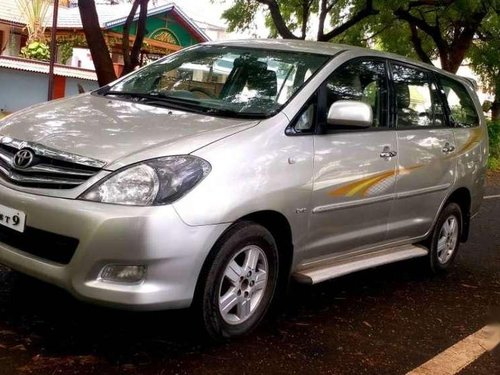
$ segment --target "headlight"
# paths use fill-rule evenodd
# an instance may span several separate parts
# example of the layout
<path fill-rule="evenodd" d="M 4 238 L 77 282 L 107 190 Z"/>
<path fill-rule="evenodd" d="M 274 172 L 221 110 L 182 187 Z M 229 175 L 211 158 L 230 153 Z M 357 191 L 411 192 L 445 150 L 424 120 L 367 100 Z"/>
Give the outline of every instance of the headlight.
<path fill-rule="evenodd" d="M 171 156 L 146 161 L 141 163 L 126 167 L 113 173 L 105 179 L 99 182 L 81 195 L 78 199 L 107 203 L 143 206 L 168 204 L 180 198 L 200 182 L 211 170 L 210 164 L 205 160 L 191 156 Z"/>

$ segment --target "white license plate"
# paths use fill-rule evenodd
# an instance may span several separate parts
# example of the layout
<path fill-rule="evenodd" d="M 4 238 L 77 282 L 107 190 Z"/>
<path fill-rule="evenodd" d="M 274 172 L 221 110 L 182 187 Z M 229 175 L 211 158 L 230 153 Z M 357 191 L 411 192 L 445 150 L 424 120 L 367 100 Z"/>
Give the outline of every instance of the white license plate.
<path fill-rule="evenodd" d="M 8 207 L 0 205 L 0 225 L 8 227 L 19 232 L 24 232 L 25 226 L 25 222 L 26 216 L 24 212 Z"/>

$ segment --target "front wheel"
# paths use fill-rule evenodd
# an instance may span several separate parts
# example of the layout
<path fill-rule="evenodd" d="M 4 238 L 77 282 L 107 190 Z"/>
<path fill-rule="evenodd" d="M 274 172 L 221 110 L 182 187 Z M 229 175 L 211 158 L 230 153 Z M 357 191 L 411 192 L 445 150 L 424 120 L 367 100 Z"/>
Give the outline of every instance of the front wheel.
<path fill-rule="evenodd" d="M 440 214 L 437 221 L 429 243 L 430 251 L 429 257 L 430 259 L 430 268 L 435 273 L 446 271 L 452 264 L 457 254 L 460 242 L 463 224 L 461 207 L 455 203 L 448 203 Z"/>
<path fill-rule="evenodd" d="M 199 295 L 199 309 L 206 330 L 211 337 L 217 339 L 235 337 L 249 333 L 257 326 L 266 314 L 276 289 L 278 274 L 278 251 L 274 238 L 268 230 L 258 224 L 246 222 L 236 223 L 218 242 L 208 259 Z"/>

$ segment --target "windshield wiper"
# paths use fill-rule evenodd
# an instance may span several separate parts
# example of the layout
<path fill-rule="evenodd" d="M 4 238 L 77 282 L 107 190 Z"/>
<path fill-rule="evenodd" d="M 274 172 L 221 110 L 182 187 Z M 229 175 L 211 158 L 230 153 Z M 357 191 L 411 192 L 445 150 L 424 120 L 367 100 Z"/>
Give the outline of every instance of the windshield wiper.
<path fill-rule="evenodd" d="M 198 113 L 203 113 L 216 116 L 244 118 L 266 118 L 269 113 L 249 112 L 242 112 L 235 110 L 224 108 L 216 108 L 203 106 L 200 101 L 176 96 L 154 91 L 150 93 L 142 93 L 123 91 L 115 91 L 111 90 L 103 93 L 104 96 L 110 95 L 125 96 L 140 99 L 140 103 L 146 104 L 159 105 L 175 109 L 192 111 Z"/>
<path fill-rule="evenodd" d="M 176 109 L 185 110 L 189 110 L 197 112 L 206 112 L 196 104 L 200 103 L 199 102 L 187 99 L 179 98 L 155 92 L 151 93 L 142 93 L 122 91 L 108 91 L 102 94 L 105 96 L 109 95 L 129 97 L 140 99 L 139 103 L 146 104 L 151 104 L 160 105 L 171 108 Z"/>
<path fill-rule="evenodd" d="M 247 118 L 263 118 L 267 117 L 267 113 L 247 112 L 242 112 L 234 110 L 222 108 L 210 108 L 205 111 L 205 113 L 215 115 L 228 116 L 232 117 Z"/>
<path fill-rule="evenodd" d="M 112 90 L 102 93 L 103 96 L 111 95 L 122 96 L 127 96 L 131 97 L 142 98 L 149 97 L 149 95 L 144 93 L 129 92 L 123 91 L 115 91 Z"/>

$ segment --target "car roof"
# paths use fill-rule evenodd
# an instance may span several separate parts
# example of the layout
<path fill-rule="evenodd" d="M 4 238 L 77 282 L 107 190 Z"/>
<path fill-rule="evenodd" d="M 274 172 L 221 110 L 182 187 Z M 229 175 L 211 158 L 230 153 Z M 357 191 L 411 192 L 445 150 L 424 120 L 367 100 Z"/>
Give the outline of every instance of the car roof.
<path fill-rule="evenodd" d="M 280 39 L 239 39 L 235 40 L 225 40 L 205 43 L 205 44 L 216 45 L 229 45 L 237 47 L 241 47 L 278 50 L 302 52 L 308 53 L 328 55 L 334 55 L 349 48 L 357 48 L 349 46 L 325 42 L 318 42 L 302 40 Z"/>
<path fill-rule="evenodd" d="M 460 81 L 469 86 L 475 91 L 474 84 L 468 79 L 451 73 L 438 68 L 436 66 L 388 52 L 379 51 L 367 48 L 327 42 L 322 42 L 294 39 L 238 39 L 236 40 L 225 40 L 203 43 L 209 45 L 225 45 L 239 47 L 266 49 L 285 51 L 292 51 L 305 53 L 318 54 L 333 56 L 346 51 L 356 51 L 367 56 L 376 56 L 396 60 L 437 72 L 441 74 Z"/>

